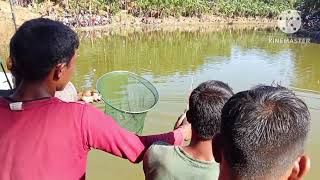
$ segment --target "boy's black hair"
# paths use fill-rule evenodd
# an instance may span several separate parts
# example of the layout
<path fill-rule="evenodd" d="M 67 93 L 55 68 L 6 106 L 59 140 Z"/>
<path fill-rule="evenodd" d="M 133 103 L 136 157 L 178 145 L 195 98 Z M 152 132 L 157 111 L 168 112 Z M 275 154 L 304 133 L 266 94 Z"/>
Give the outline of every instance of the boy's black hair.
<path fill-rule="evenodd" d="M 43 80 L 54 66 L 59 63 L 69 63 L 79 45 L 78 35 L 71 29 L 65 25 L 59 22 L 42 18 L 37 18 L 23 23 L 22 25 L 13 36 L 10 43 L 10 57 L 12 60 L 12 72 L 16 79 L 21 80 L 34 81 Z"/>
<path fill-rule="evenodd" d="M 224 147 L 224 157 L 232 169 L 233 175 L 243 177 L 247 179 L 255 179 L 259 177 L 277 178 L 284 174 L 294 162 L 303 152 L 310 124 L 310 115 L 307 106 L 301 99 L 297 98 L 291 90 L 280 86 L 258 86 L 250 90 L 238 93 L 231 98 L 225 105 L 222 111 L 222 122 L 221 131 Z"/>
<path fill-rule="evenodd" d="M 220 132 L 221 118 L 221 112 L 222 108 L 227 101 L 233 94 L 232 89 L 226 84 L 220 81 L 211 80 L 201 84 L 195 89 L 192 92 L 189 99 L 189 109 L 187 112 L 187 120 L 191 123 L 192 129 L 196 132 L 198 137 L 204 140 L 208 140 L 213 138 L 216 134 Z"/>

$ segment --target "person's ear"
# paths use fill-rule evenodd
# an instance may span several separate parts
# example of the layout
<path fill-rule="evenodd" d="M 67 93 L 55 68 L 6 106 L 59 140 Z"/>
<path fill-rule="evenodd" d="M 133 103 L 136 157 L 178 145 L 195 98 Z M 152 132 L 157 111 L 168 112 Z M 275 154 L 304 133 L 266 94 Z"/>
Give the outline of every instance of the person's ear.
<path fill-rule="evenodd" d="M 304 155 L 302 155 L 296 160 L 293 167 L 291 171 L 291 173 L 288 179 L 289 180 L 299 180 L 303 179 L 304 176 L 309 172 L 310 168 L 310 158 L 308 156 Z"/>
<path fill-rule="evenodd" d="M 64 63 L 60 63 L 56 65 L 54 70 L 53 79 L 57 81 L 61 79 L 63 75 L 63 73 L 65 70 L 67 65 Z"/>
<path fill-rule="evenodd" d="M 214 158 L 217 163 L 221 163 L 223 156 L 223 146 L 222 141 L 223 143 L 222 136 L 219 132 L 213 139 L 212 144 L 212 149 Z"/>
<path fill-rule="evenodd" d="M 11 71 L 13 66 L 12 60 L 9 56 L 6 61 L 6 65 L 8 70 Z"/>

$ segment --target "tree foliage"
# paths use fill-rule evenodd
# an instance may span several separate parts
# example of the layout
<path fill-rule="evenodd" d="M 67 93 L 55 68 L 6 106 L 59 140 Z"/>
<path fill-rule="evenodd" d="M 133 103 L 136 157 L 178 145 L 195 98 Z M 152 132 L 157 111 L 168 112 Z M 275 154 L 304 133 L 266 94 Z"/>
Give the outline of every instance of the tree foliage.
<path fill-rule="evenodd" d="M 50 0 L 72 11 L 89 11 L 93 13 L 98 13 L 99 11 L 103 11 L 111 15 L 121 10 L 126 10 L 131 14 L 135 16 L 161 17 L 168 16 L 194 16 L 201 15 L 206 13 L 211 14 L 230 16 L 238 16 L 253 17 L 257 16 L 270 17 L 276 17 L 281 11 L 289 9 L 297 8 L 305 13 L 311 14 L 320 13 L 320 0 Z M 40 3 L 47 0 L 12 0 L 21 5 L 25 6 L 34 3 Z"/>

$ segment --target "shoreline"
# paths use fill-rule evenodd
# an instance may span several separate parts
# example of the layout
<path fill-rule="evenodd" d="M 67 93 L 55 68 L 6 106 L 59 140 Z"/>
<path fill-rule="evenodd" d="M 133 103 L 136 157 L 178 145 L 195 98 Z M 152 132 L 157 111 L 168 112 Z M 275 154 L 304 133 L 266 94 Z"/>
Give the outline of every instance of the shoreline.
<path fill-rule="evenodd" d="M 264 30 L 262 29 L 271 30 L 275 30 L 277 27 L 277 19 L 273 18 L 257 17 L 232 17 L 212 15 L 205 14 L 197 17 L 168 17 L 164 18 L 144 17 L 136 17 L 131 15 L 125 9 L 108 18 L 107 23 L 102 25 L 85 26 L 73 27 L 70 23 L 67 18 L 56 16 L 41 16 L 41 14 L 34 11 L 34 9 L 15 6 L 15 11 L 16 21 L 18 26 L 26 21 L 34 18 L 43 17 L 59 21 L 67 24 L 77 32 L 91 32 L 93 31 L 108 32 L 112 31 L 116 33 L 129 32 L 146 32 L 163 30 L 161 31 L 190 31 L 213 32 L 220 30 Z M 10 38 L 13 34 L 14 30 L 9 3 L 0 1 L 0 14 L 2 18 L 0 18 L 0 29 L 0 46 L 8 44 Z M 320 43 L 320 32 L 313 32 L 309 30 L 301 30 L 295 35 L 299 37 L 305 37 L 313 39 L 313 42 Z M 101 19 L 101 17 L 94 15 L 89 17 L 95 19 Z M 93 19 L 89 19 L 90 22 Z"/>
<path fill-rule="evenodd" d="M 155 30 L 160 28 L 165 30 L 170 29 L 186 29 L 194 27 L 198 28 L 201 27 L 221 27 L 226 28 L 226 27 L 238 29 L 263 28 L 267 29 L 270 28 L 277 28 L 277 21 L 273 19 L 260 18 L 226 18 L 220 17 L 212 16 L 205 21 L 199 18 L 172 18 L 156 19 L 152 19 L 149 23 L 141 22 L 140 21 L 141 18 L 135 18 L 135 21 L 126 21 L 114 22 L 106 25 L 98 26 L 92 26 L 80 27 L 72 28 L 78 31 L 82 32 L 93 31 L 109 31 L 115 29 L 155 29 Z"/>
<path fill-rule="evenodd" d="M 269 29 L 278 27 L 276 19 L 264 18 L 258 17 L 254 18 L 250 17 L 247 18 L 239 17 L 232 18 L 228 17 L 222 17 L 214 15 L 204 15 L 201 17 L 177 17 L 159 18 L 135 17 L 122 11 L 111 18 L 110 23 L 103 25 L 99 25 L 80 27 L 70 27 L 78 32 L 88 32 L 97 31 L 108 32 L 113 31 L 116 33 L 120 33 L 123 31 L 141 31 L 145 32 L 162 30 L 165 31 L 173 31 L 177 30 L 182 31 L 195 31 L 200 29 L 207 32 L 211 31 L 215 31 L 218 29 Z M 12 19 L 10 8 L 6 3 L 0 1 L 0 5 L 7 5 L 0 9 L 0 15 L 4 18 L 0 18 L 0 27 L 0 47 L 4 45 L 8 44 L 10 38 L 14 32 L 14 25 Z M 41 17 L 41 15 L 33 12 L 27 8 L 19 7 L 15 7 L 16 20 L 18 28 L 23 22 L 31 19 Z M 58 20 L 57 18 L 46 16 L 43 17 L 48 19 Z"/>

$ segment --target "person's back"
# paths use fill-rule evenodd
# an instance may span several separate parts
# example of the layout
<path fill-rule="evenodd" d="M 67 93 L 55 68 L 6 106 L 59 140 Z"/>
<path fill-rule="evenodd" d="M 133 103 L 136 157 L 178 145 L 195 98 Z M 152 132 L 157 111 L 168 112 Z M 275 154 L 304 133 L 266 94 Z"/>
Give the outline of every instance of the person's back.
<path fill-rule="evenodd" d="M 230 98 L 223 108 L 222 113 L 222 119 L 221 134 L 215 137 L 216 149 L 215 153 L 216 161 L 220 163 L 220 171 L 219 180 L 296 180 L 301 180 L 308 171 L 310 167 L 310 159 L 304 154 L 304 150 L 310 125 L 310 115 L 306 104 L 291 91 L 286 88 L 279 86 L 258 86 L 250 90 L 241 92 Z"/>
<path fill-rule="evenodd" d="M 1 116 L 0 121 L 0 158 L 1 163 L 0 176 L 0 180 L 15 180 L 48 179 L 57 180 L 85 179 L 86 163 L 87 155 L 91 148 L 96 148 L 120 157 L 126 158 L 133 162 L 139 161 L 139 155 L 144 149 L 146 145 L 159 138 L 171 143 L 173 143 L 175 139 L 168 139 L 169 135 L 163 135 L 151 137 L 139 137 L 119 127 L 113 119 L 107 116 L 99 110 L 88 104 L 63 102 L 57 98 L 54 97 L 41 100 L 32 101 L 23 103 L 23 110 L 18 110 L 19 106 L 13 107 L 11 101 L 0 97 L 0 112 Z"/>
<path fill-rule="evenodd" d="M 1 116 L 0 125 L 0 143 L 2 147 L 0 150 L 0 159 L 1 163 L 0 174 L 0 179 L 36 179 L 40 178 L 53 179 L 80 179 L 84 176 L 86 160 L 89 149 L 87 145 L 88 143 L 82 140 L 87 136 L 83 133 L 88 131 L 86 123 L 89 123 L 91 118 L 101 118 L 94 114 L 91 108 L 87 105 L 76 103 L 69 103 L 63 102 L 57 98 L 53 98 L 24 103 L 22 111 L 12 111 L 9 106 L 10 101 L 0 98 L 0 112 Z M 92 117 L 89 117 L 83 112 L 91 112 Z"/>
<path fill-rule="evenodd" d="M 178 180 L 197 180 L 199 179 L 204 180 L 208 180 L 217 179 L 219 173 L 219 169 L 218 165 L 214 160 L 208 161 L 198 160 L 191 155 L 185 152 L 181 147 L 177 146 L 173 146 L 162 142 L 158 142 L 150 146 L 149 150 L 147 152 L 148 160 L 144 160 L 144 168 L 145 178 L 148 180 L 169 180 L 173 179 Z"/>
<path fill-rule="evenodd" d="M 173 146 L 160 142 L 153 144 L 148 150 L 144 156 L 144 171 L 146 180 L 162 180 L 166 179 L 185 180 L 208 180 L 217 179 L 219 172 L 218 164 L 214 160 L 212 149 L 212 139 L 220 130 L 220 120 L 221 110 L 224 104 L 233 94 L 233 93 L 230 87 L 224 83 L 219 81 L 208 81 L 201 84 L 191 93 L 189 101 L 189 109 L 186 114 L 188 122 L 191 122 L 192 132 L 192 138 L 190 144 L 187 146 Z"/>

